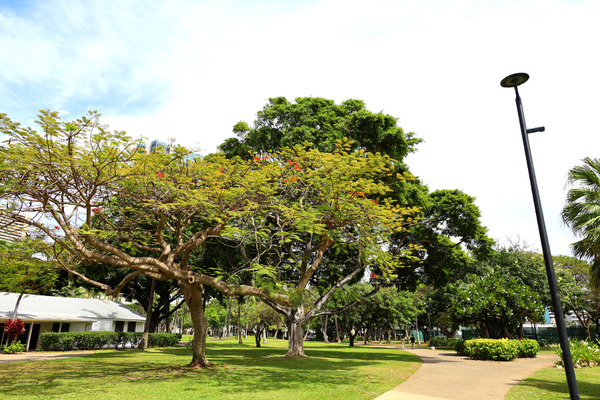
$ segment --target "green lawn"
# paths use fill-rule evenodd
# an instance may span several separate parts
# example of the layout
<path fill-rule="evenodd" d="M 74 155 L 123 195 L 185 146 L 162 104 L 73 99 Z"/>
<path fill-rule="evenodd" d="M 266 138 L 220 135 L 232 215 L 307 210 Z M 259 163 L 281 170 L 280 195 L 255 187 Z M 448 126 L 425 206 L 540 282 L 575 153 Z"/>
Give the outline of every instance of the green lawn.
<path fill-rule="evenodd" d="M 517 386 L 513 387 L 505 399 L 508 400 L 545 400 L 570 399 L 565 372 L 563 369 L 553 368 L 545 368 L 535 373 L 530 377 L 520 382 Z M 600 367 L 593 368 L 581 368 L 575 369 L 575 373 L 581 400 L 595 400 L 600 399 Z"/>
<path fill-rule="evenodd" d="M 255 348 L 250 339 L 242 346 L 231 340 L 223 341 L 209 340 L 207 354 L 209 360 L 215 363 L 215 367 L 207 370 L 191 370 L 185 367 L 191 359 L 190 348 L 152 349 L 144 352 L 137 350 L 102 351 L 90 356 L 58 360 L 1 364 L 0 397 L 12 399 L 179 399 L 183 398 L 206 399 L 328 399 L 372 399 L 402 382 L 420 366 L 420 359 L 414 355 L 394 349 L 359 347 L 350 348 L 346 345 L 306 342 L 305 350 L 309 357 L 305 359 L 283 359 L 287 342 L 271 339 L 265 347 Z"/>

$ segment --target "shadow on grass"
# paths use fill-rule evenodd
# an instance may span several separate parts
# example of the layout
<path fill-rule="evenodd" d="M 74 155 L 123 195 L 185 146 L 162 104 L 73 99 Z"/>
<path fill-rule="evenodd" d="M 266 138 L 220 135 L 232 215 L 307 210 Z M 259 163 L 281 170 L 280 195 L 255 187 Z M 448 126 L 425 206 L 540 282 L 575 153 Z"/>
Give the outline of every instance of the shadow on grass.
<path fill-rule="evenodd" d="M 561 382 L 551 381 L 533 378 L 529 378 L 520 382 L 519 386 L 526 386 L 538 389 L 538 390 L 560 394 L 565 394 L 565 398 L 569 398 L 569 389 L 566 380 Z M 596 399 L 600 398 L 600 383 L 587 382 L 578 377 L 577 378 L 577 385 L 580 396 L 585 396 L 590 399 Z"/>
<path fill-rule="evenodd" d="M 103 386 L 108 390 L 119 385 L 126 385 L 133 390 L 140 385 L 160 385 L 164 382 L 181 386 L 181 392 L 201 390 L 217 390 L 221 393 L 245 392 L 250 386 L 253 391 L 266 391 L 301 388 L 305 385 L 353 385 L 356 381 L 357 370 L 362 367 L 378 368 L 378 364 L 384 364 L 394 361 L 417 364 L 421 360 L 414 354 L 372 348 L 350 349 L 338 346 L 307 346 L 307 358 L 297 359 L 282 358 L 287 349 L 280 347 L 257 347 L 237 345 L 208 346 L 207 356 L 216 366 L 202 370 L 192 370 L 186 367 L 192 356 L 190 348 L 168 348 L 147 350 L 108 351 L 77 358 L 21 363 L 9 366 L 3 371 L 2 392 L 17 396 L 59 397 L 63 395 L 74 395 L 78 393 L 101 392 Z M 382 379 L 375 374 L 370 383 Z"/>

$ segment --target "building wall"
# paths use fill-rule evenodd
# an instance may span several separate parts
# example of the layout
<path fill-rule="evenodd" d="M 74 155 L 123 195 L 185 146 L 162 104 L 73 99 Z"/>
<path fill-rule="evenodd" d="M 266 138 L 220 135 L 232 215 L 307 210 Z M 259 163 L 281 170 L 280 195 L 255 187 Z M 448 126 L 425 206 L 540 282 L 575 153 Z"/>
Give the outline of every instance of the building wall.
<path fill-rule="evenodd" d="M 95 322 L 94 322 L 91 327 L 91 331 L 114 331 L 114 327 L 115 325 L 113 320 L 99 320 Z"/>

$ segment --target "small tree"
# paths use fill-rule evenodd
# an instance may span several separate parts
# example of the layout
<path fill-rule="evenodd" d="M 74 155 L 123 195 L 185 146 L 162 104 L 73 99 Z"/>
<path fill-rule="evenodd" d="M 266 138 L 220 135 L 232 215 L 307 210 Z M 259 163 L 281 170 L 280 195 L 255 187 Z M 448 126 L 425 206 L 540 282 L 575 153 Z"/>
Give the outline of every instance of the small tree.
<path fill-rule="evenodd" d="M 26 331 L 23 321 L 17 318 L 18 319 L 12 319 L 6 320 L 4 327 L 4 332 L 7 337 L 7 344 L 11 343 L 16 341 L 18 337 Z"/>

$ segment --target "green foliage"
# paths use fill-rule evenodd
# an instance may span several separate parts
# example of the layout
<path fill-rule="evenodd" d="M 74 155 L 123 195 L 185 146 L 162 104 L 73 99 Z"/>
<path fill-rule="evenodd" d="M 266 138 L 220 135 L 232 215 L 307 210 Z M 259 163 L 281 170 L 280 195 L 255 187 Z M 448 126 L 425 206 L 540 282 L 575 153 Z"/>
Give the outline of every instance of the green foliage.
<path fill-rule="evenodd" d="M 600 290 L 594 287 L 590 281 L 591 265 L 585 261 L 572 257 L 561 256 L 553 258 L 563 311 L 565 313 L 572 311 L 576 316 L 580 324 L 585 328 L 588 340 L 591 340 L 591 334 L 590 327 L 594 322 L 597 326 L 600 322 Z"/>
<path fill-rule="evenodd" d="M 567 194 L 566 203 L 562 211 L 562 219 L 573 231 L 576 235 L 583 238 L 571 245 L 575 255 L 592 259 L 591 282 L 596 288 L 600 288 L 600 159 L 587 157 L 583 161 L 583 165 L 572 168 L 568 175 L 568 182 L 572 187 Z"/>
<path fill-rule="evenodd" d="M 176 346 L 179 342 L 181 338 L 181 334 L 159 333 L 149 333 L 148 347 L 171 347 Z"/>
<path fill-rule="evenodd" d="M 10 242 L 0 241 L 0 291 L 21 293 L 40 294 L 49 294 L 57 278 L 57 265 L 51 259 L 49 255 L 50 249 L 47 242 L 41 239 L 31 238 L 26 238 L 21 240 Z M 7 214 L 1 210 L 0 213 Z"/>
<path fill-rule="evenodd" d="M 338 105 L 331 100 L 311 97 L 297 98 L 292 103 L 283 97 L 271 98 L 263 109 L 257 113 L 257 118 L 251 128 L 246 122 L 238 122 L 233 129 L 238 137 L 226 140 L 219 148 L 230 157 L 236 156 L 249 157 L 248 150 L 258 154 L 262 154 L 280 150 L 286 147 L 293 147 L 306 141 L 313 143 L 320 151 L 331 152 L 335 150 L 337 141 L 347 137 L 353 141 L 350 151 L 363 149 L 369 152 L 386 154 L 397 160 L 402 160 L 409 153 L 415 150 L 416 145 L 422 141 L 412 133 L 406 133 L 397 126 L 397 119 L 389 115 L 369 112 L 362 101 L 349 99 Z"/>
<path fill-rule="evenodd" d="M 521 358 L 528 357 L 532 358 L 536 356 L 540 348 L 536 340 L 528 339 L 517 340 L 513 339 L 476 339 L 466 340 L 460 339 L 455 342 L 455 350 L 458 355 L 465 356 L 475 359 L 481 360 L 504 361 L 511 361 L 518 357 Z"/>
<path fill-rule="evenodd" d="M 540 345 L 536 340 L 532 339 L 519 339 L 518 342 L 519 353 L 518 356 L 520 358 L 535 358 L 540 349 Z"/>
<path fill-rule="evenodd" d="M 457 354 L 461 356 L 465 356 L 466 354 L 466 342 L 465 340 L 461 338 L 456 340 L 454 347 Z"/>
<path fill-rule="evenodd" d="M 572 361 L 573 364 L 581 367 L 591 367 L 600 365 L 600 348 L 598 344 L 590 341 L 582 341 L 571 339 L 569 342 Z M 560 363 L 561 365 L 564 361 L 562 350 L 558 344 L 550 345 L 561 359 Z"/>
<path fill-rule="evenodd" d="M 540 255 L 513 248 L 493 252 L 486 260 L 478 262 L 478 270 L 458 283 L 450 298 L 449 317 L 455 323 L 465 326 L 477 326 L 481 336 L 494 338 L 511 337 L 519 333 L 519 327 L 524 321 L 539 322 L 543 320 L 544 307 L 549 304 L 546 285 L 543 261 Z"/>
<path fill-rule="evenodd" d="M 448 338 L 441 336 L 436 336 L 431 338 L 431 345 L 437 347 L 455 347 L 458 340 L 459 339 Z"/>
<path fill-rule="evenodd" d="M 142 338 L 142 332 L 120 332 L 98 331 L 90 332 L 64 332 L 60 333 L 50 332 L 45 332 L 40 335 L 40 348 L 45 351 L 61 351 L 101 349 L 106 347 L 123 348 L 128 345 L 135 348 L 140 342 Z M 149 333 L 148 347 L 170 347 L 174 346 L 178 343 L 180 338 L 177 334 L 157 333 Z"/>
<path fill-rule="evenodd" d="M 19 341 L 11 341 L 9 345 L 5 346 L 4 346 L 3 350 L 7 353 L 11 354 L 24 352 L 26 348 L 25 344 L 24 344 Z"/>
<path fill-rule="evenodd" d="M 518 357 L 519 353 L 519 345 L 516 340 L 502 339 L 474 339 L 465 341 L 464 346 L 464 354 L 473 359 L 481 360 L 504 361 L 511 361 Z"/>

